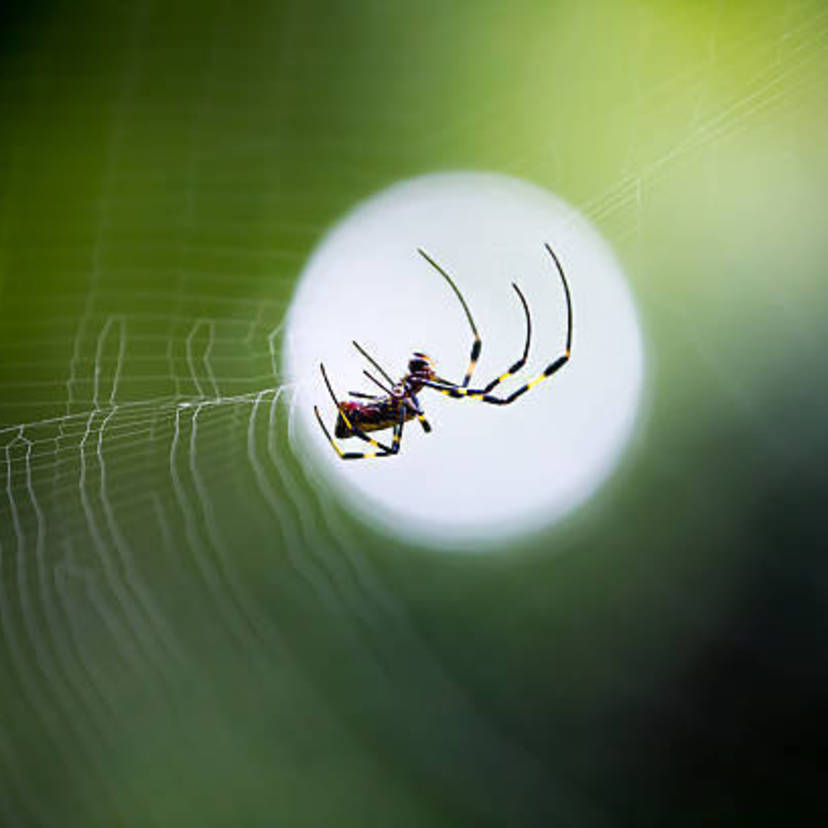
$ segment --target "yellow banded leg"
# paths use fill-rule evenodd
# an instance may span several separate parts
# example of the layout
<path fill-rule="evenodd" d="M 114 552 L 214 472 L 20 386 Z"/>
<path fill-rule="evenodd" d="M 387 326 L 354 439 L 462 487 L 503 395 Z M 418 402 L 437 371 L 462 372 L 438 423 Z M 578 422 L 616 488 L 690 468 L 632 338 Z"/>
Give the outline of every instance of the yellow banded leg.
<path fill-rule="evenodd" d="M 370 438 L 358 431 L 354 431 L 354 435 L 369 442 L 379 449 L 374 452 L 345 452 L 331 436 L 321 417 L 318 408 L 314 406 L 314 412 L 318 422 L 329 443 L 337 453 L 341 459 L 347 460 L 352 459 L 357 459 L 374 458 L 388 455 L 392 453 L 392 449 Z"/>
<path fill-rule="evenodd" d="M 418 419 L 424 432 L 429 433 L 432 429 L 431 425 L 423 414 L 418 414 Z"/>
<path fill-rule="evenodd" d="M 482 342 L 479 335 L 475 334 L 471 352 L 470 361 L 461 386 L 464 388 L 468 386 L 478 361 L 482 347 Z"/>
<path fill-rule="evenodd" d="M 523 309 L 526 321 L 526 337 L 523 351 L 521 357 L 504 373 L 492 381 L 482 389 L 482 394 L 487 394 L 492 391 L 495 387 L 516 374 L 523 368 L 527 361 L 530 348 L 532 330 L 531 317 L 528 304 L 522 292 L 516 283 L 512 283 L 512 286 L 519 298 Z"/>
<path fill-rule="evenodd" d="M 377 447 L 379 451 L 371 452 L 345 452 L 331 436 L 322 419 L 317 407 L 313 407 L 318 422 L 328 441 L 342 460 L 372 459 L 390 456 L 399 453 L 401 438 L 404 422 L 404 415 L 401 414 L 400 422 L 394 426 L 393 440 L 390 447 L 367 436 L 364 432 L 349 425 L 353 431 L 353 435 Z"/>
<path fill-rule="evenodd" d="M 426 383 L 426 385 L 452 398 L 458 398 L 467 397 L 474 400 L 497 405 L 504 405 L 509 404 L 526 392 L 559 370 L 569 359 L 569 353 L 560 357 L 548 366 L 543 373 L 537 376 L 507 396 L 500 397 L 487 393 L 486 389 L 472 389 L 457 387 L 449 387 L 433 383 Z"/>

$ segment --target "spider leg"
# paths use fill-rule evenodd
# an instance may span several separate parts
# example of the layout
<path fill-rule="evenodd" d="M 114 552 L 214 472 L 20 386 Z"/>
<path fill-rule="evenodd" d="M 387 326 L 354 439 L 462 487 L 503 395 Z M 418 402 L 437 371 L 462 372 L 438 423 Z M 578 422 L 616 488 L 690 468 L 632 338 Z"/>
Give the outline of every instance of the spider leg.
<path fill-rule="evenodd" d="M 517 284 L 513 283 L 512 286 L 516 292 L 522 304 L 526 319 L 526 325 L 527 329 L 525 345 L 521 358 L 512 365 L 506 372 L 490 382 L 482 391 L 487 394 L 491 391 L 498 385 L 515 374 L 522 369 L 527 360 L 530 348 L 532 328 L 531 323 L 531 317 L 528 305 L 524 296 Z"/>
<path fill-rule="evenodd" d="M 560 262 L 550 246 L 546 244 L 546 248 L 554 262 L 562 282 L 566 299 L 567 311 L 567 331 L 565 353 L 546 366 L 544 371 L 506 397 L 499 397 L 488 392 L 498 384 L 514 373 L 515 366 L 522 367 L 528 354 L 528 336 L 524 356 L 507 373 L 483 388 L 472 389 L 462 386 L 452 385 L 444 381 L 439 382 L 427 381 L 422 384 L 453 398 L 465 397 L 494 405 L 507 405 L 535 386 L 555 373 L 569 361 L 571 354 L 572 332 L 572 311 L 570 290 Z M 523 302 L 527 312 L 528 319 L 528 308 Z"/>
<path fill-rule="evenodd" d="M 373 382 L 380 388 L 386 393 L 384 394 L 391 396 L 393 393 L 391 389 L 386 386 L 375 377 L 371 373 L 366 370 L 363 370 L 363 374 Z"/>
<path fill-rule="evenodd" d="M 344 452 L 332 438 L 319 413 L 318 408 L 314 406 L 314 411 L 321 428 L 329 442 L 341 459 L 348 460 L 371 459 L 390 456 L 399 453 L 401 440 L 405 418 L 405 407 L 401 408 L 399 422 L 394 426 L 392 446 L 388 447 L 373 440 L 359 430 L 354 430 L 354 435 L 378 447 L 382 450 L 374 452 Z"/>
<path fill-rule="evenodd" d="M 378 398 L 374 395 L 367 394 L 361 392 L 349 391 L 349 396 L 360 399 L 376 400 Z"/>
<path fill-rule="evenodd" d="M 481 352 L 482 348 L 482 342 L 471 313 L 466 302 L 457 286 L 447 272 L 426 253 L 418 247 L 418 251 L 423 258 L 442 275 L 452 289 L 459 300 L 462 306 L 473 333 L 473 342 L 471 350 L 470 361 L 462 383 L 460 387 L 466 388 L 469 384 Z"/>
<path fill-rule="evenodd" d="M 565 355 L 558 358 L 547 366 L 542 373 L 520 387 L 506 397 L 500 397 L 487 393 L 485 389 L 470 389 L 457 386 L 447 386 L 429 381 L 424 383 L 425 387 L 430 387 L 452 398 L 465 398 L 495 405 L 506 405 L 512 403 L 519 397 L 555 373 L 568 362 L 570 355 Z"/>
<path fill-rule="evenodd" d="M 432 429 L 432 427 L 426 419 L 418 399 L 415 394 L 411 393 L 409 397 L 413 408 L 416 413 L 424 432 L 429 433 Z"/>
<path fill-rule="evenodd" d="M 385 456 L 391 453 L 391 449 L 375 442 L 374 444 L 379 447 L 379 451 L 367 453 L 363 452 L 346 452 L 334 441 L 325 425 L 319 412 L 318 407 L 314 406 L 314 412 L 318 422 L 329 443 L 337 453 L 342 460 L 370 458 Z M 355 436 L 359 436 L 355 432 Z"/>
<path fill-rule="evenodd" d="M 367 351 L 354 340 L 352 343 L 361 355 L 369 361 L 392 387 L 394 385 L 394 381 L 384 369 L 367 352 Z M 378 381 L 368 373 L 369 378 L 376 382 Z M 388 390 L 380 383 L 378 383 L 388 394 Z"/>
<path fill-rule="evenodd" d="M 392 448 L 370 437 L 352 423 L 346 412 L 341 406 L 331 385 L 323 364 L 320 364 L 320 369 L 327 388 L 339 414 L 342 418 L 349 430 L 360 439 L 373 445 L 378 451 L 371 455 L 383 456 L 383 454 L 392 453 Z M 344 452 L 332 439 L 323 423 L 317 407 L 314 408 L 317 418 L 326 436 L 337 452 L 345 459 L 353 459 L 348 455 L 355 454 L 352 452 Z"/>

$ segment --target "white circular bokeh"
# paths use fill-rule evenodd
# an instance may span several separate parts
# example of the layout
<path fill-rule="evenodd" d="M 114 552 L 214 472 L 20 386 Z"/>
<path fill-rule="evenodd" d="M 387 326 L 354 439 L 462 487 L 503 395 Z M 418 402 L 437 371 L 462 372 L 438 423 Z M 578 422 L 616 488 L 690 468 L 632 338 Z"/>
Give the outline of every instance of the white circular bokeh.
<path fill-rule="evenodd" d="M 429 175 L 397 183 L 354 208 L 318 245 L 299 280 L 287 318 L 284 357 L 285 377 L 296 386 L 293 414 L 300 427 L 294 431 L 298 453 L 326 475 L 360 515 L 409 540 L 450 547 L 481 548 L 551 524 L 588 498 L 609 475 L 633 429 L 643 384 L 643 346 L 635 306 L 622 271 L 609 247 L 581 216 L 555 196 L 527 182 L 497 174 L 460 172 Z M 360 461 L 341 461 L 329 445 L 314 419 L 313 406 L 318 405 L 332 433 L 337 412 L 320 377 L 319 364 L 323 361 L 340 400 L 350 391 L 379 392 L 361 373 L 368 365 L 350 343 L 356 339 L 396 379 L 404 373 L 411 353 L 420 349 L 435 358 L 439 375 L 460 382 L 469 360 L 472 336 L 462 309 L 448 285 L 416 252 L 421 246 L 451 274 L 470 306 L 484 344 L 472 385 L 482 385 L 504 372 L 522 354 L 525 332 L 524 315 L 510 282 L 519 283 L 532 311 L 533 341 L 527 368 L 499 388 L 506 393 L 539 373 L 564 350 L 566 326 L 565 298 L 556 269 L 543 245 L 549 242 L 565 269 L 572 296 L 574 328 L 571 360 L 560 371 L 506 407 L 448 398 L 426 388 L 418 395 L 434 431 L 426 435 L 416 421 L 407 422 L 398 456 Z M 353 438 L 341 443 L 349 451 L 372 450 L 367 444 Z M 390 441 L 390 431 L 373 435 Z"/>

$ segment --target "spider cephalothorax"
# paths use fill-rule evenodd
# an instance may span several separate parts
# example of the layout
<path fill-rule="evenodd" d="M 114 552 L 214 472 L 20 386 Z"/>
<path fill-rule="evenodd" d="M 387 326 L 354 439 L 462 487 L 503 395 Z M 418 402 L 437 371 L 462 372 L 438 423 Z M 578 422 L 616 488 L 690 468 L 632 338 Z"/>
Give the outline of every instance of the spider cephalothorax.
<path fill-rule="evenodd" d="M 422 352 L 414 352 L 408 364 L 408 370 L 410 375 L 420 374 L 428 377 L 433 375 L 434 362 L 428 355 Z"/>
<path fill-rule="evenodd" d="M 403 380 L 408 380 L 409 385 L 414 384 L 419 386 L 414 390 L 419 390 L 426 382 L 438 379 L 434 369 L 435 367 L 434 361 L 427 355 L 421 352 L 414 352 L 408 364 L 408 375 Z"/>
<path fill-rule="evenodd" d="M 527 332 L 523 355 L 507 371 L 481 388 L 469 388 L 470 382 L 481 351 L 482 343 L 469 308 L 451 277 L 423 249 L 417 252 L 443 276 L 459 300 L 472 330 L 473 338 L 470 360 L 464 379 L 458 385 L 435 374 L 433 360 L 423 352 L 415 351 L 408 363 L 408 372 L 396 383 L 358 343 L 352 343 L 384 378 L 384 383 L 369 372 L 363 373 L 384 392 L 381 396 L 350 391 L 351 396 L 365 402 L 340 402 L 335 395 L 323 365 L 320 366 L 325 383 L 337 409 L 335 436 L 341 439 L 355 437 L 374 446 L 375 452 L 345 452 L 331 437 L 316 407 L 314 411 L 325 436 L 342 459 L 358 459 L 389 456 L 398 453 L 404 423 L 416 417 L 425 431 L 432 431 L 416 396 L 424 387 L 432 388 L 452 398 L 468 398 L 495 405 L 507 405 L 556 372 L 570 359 L 572 338 L 572 309 L 569 289 L 561 264 L 551 247 L 547 243 L 546 248 L 554 263 L 563 285 L 567 311 L 567 333 L 564 353 L 546 366 L 543 372 L 505 397 L 490 394 L 493 389 L 523 368 L 527 360 L 531 338 L 531 317 L 526 299 L 516 284 L 512 284 L 522 305 L 526 320 Z M 388 429 L 393 429 L 392 445 L 388 446 L 368 436 L 368 432 Z"/>

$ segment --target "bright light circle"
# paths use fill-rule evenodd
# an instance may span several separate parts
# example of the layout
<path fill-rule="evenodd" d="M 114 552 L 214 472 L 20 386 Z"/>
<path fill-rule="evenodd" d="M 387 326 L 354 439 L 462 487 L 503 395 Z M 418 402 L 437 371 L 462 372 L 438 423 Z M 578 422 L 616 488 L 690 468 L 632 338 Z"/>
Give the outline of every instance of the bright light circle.
<path fill-rule="evenodd" d="M 429 175 L 398 183 L 355 207 L 320 243 L 301 276 L 287 318 L 283 368 L 293 384 L 296 454 L 325 474 L 360 515 L 407 539 L 445 547 L 480 549 L 549 525 L 585 501 L 611 473 L 633 429 L 643 384 L 643 348 L 634 303 L 619 264 L 605 242 L 579 214 L 552 194 L 521 180 L 496 174 L 459 172 Z M 399 456 L 343 462 L 329 445 L 314 418 L 313 405 L 318 405 L 331 432 L 337 413 L 322 381 L 318 364 L 324 363 L 339 399 L 348 399 L 348 391 L 380 393 L 361 372 L 371 368 L 350 344 L 356 339 L 395 379 L 403 375 L 412 351 L 423 350 L 436 360 L 439 375 L 460 382 L 469 360 L 472 336 L 462 309 L 446 282 L 416 253 L 421 246 L 452 275 L 471 309 L 484 343 L 472 385 L 483 385 L 502 373 L 521 356 L 525 334 L 524 315 L 510 282 L 519 283 L 532 311 L 533 341 L 527 368 L 500 388 L 506 394 L 540 372 L 564 351 L 566 324 L 565 296 L 544 242 L 549 242 L 561 261 L 571 289 L 574 318 L 572 360 L 557 373 L 506 407 L 449 398 L 424 388 L 419 397 L 434 430 L 427 435 L 415 420 L 406 424 Z M 353 438 L 342 443 L 347 451 L 372 450 L 370 445 Z M 390 431 L 373 435 L 390 442 Z"/>

